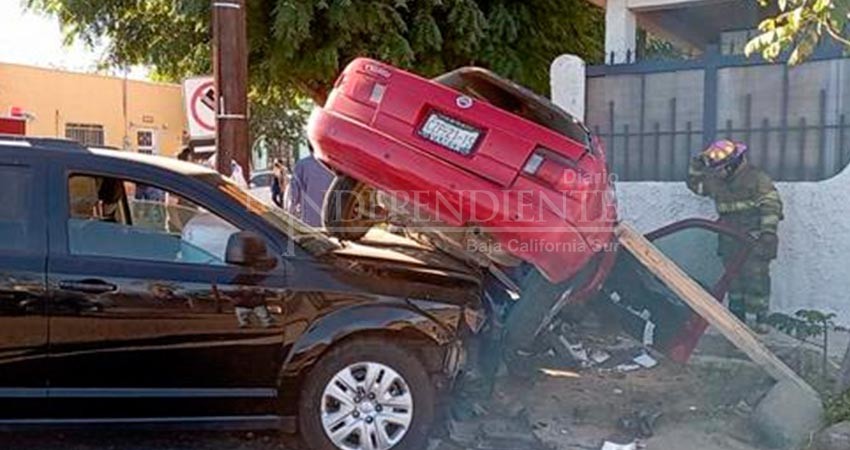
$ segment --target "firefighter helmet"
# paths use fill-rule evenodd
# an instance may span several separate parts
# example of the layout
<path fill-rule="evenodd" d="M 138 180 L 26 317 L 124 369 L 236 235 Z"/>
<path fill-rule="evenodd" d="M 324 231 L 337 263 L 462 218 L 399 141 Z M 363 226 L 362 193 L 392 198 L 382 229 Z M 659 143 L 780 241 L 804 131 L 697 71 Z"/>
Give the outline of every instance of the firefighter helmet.
<path fill-rule="evenodd" d="M 735 167 L 743 160 L 748 148 L 746 144 L 726 139 L 722 139 L 714 142 L 701 153 L 703 159 L 709 168 L 719 171 L 729 167 Z"/>

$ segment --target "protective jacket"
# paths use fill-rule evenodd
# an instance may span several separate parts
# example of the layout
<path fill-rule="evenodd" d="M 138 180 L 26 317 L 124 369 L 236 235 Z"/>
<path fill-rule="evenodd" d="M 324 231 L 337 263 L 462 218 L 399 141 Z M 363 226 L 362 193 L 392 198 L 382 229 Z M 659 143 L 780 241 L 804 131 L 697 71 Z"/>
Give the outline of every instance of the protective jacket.
<path fill-rule="evenodd" d="M 696 194 L 711 197 L 715 202 L 716 208 L 721 220 L 757 238 L 764 233 L 776 235 L 779 222 L 783 219 L 783 206 L 780 196 L 771 179 L 766 173 L 746 161 L 728 178 L 719 177 L 703 168 L 697 160 L 691 163 L 687 185 Z"/>
<path fill-rule="evenodd" d="M 777 234 L 778 224 L 783 218 L 783 206 L 780 196 L 771 179 L 766 173 L 746 162 L 742 163 L 733 174 L 725 178 L 705 168 L 699 159 L 695 159 L 691 164 L 687 181 L 688 188 L 696 194 L 709 197 L 714 200 L 720 220 L 757 239 L 756 247 L 742 268 L 742 273 L 735 280 L 730 288 L 730 308 L 741 317 L 744 310 L 760 315 L 765 315 L 769 307 L 770 285 L 769 264 L 776 257 L 778 243 Z M 723 258 L 732 258 L 741 249 L 729 238 L 720 240 L 718 252 Z"/>

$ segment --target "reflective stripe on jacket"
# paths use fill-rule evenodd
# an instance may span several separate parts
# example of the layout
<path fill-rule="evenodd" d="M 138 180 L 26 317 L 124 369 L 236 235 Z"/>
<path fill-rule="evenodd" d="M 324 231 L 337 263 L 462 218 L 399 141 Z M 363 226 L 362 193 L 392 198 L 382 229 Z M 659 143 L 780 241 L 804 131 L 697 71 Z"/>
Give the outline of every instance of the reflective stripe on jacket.
<path fill-rule="evenodd" d="M 722 220 L 726 221 L 746 232 L 767 232 L 776 233 L 779 222 L 783 219 L 783 205 L 779 194 L 768 174 L 746 162 L 731 176 L 725 179 L 698 167 L 695 162 L 690 165 L 687 185 L 692 191 L 700 195 L 708 196 L 715 200 L 716 208 Z"/>

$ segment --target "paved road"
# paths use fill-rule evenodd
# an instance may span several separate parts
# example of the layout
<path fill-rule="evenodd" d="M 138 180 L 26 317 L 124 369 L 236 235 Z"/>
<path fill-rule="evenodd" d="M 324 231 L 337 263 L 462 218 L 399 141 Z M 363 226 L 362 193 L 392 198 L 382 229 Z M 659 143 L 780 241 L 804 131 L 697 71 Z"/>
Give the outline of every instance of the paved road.
<path fill-rule="evenodd" d="M 303 450 L 294 436 L 270 432 L 247 433 L 201 432 L 112 432 L 41 432 L 6 434 L 0 434 L 0 449 L 19 450 Z M 444 443 L 435 450 L 459 450 L 457 447 Z"/>
<path fill-rule="evenodd" d="M 21 450 L 299 450 L 292 437 L 275 433 L 227 433 L 193 432 L 189 433 L 169 432 L 111 432 L 84 432 L 62 433 L 56 432 L 16 433 L 12 435 L 0 435 L 0 449 Z"/>

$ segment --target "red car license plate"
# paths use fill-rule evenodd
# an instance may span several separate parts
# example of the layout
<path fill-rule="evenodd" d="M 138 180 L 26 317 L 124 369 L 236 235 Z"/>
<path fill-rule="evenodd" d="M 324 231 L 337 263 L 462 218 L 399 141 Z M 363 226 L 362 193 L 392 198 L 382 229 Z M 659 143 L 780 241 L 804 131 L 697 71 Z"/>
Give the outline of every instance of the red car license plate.
<path fill-rule="evenodd" d="M 428 117 L 418 132 L 420 136 L 430 141 L 463 155 L 467 155 L 472 152 L 481 134 L 481 132 L 475 128 L 438 113 L 430 113 Z"/>

